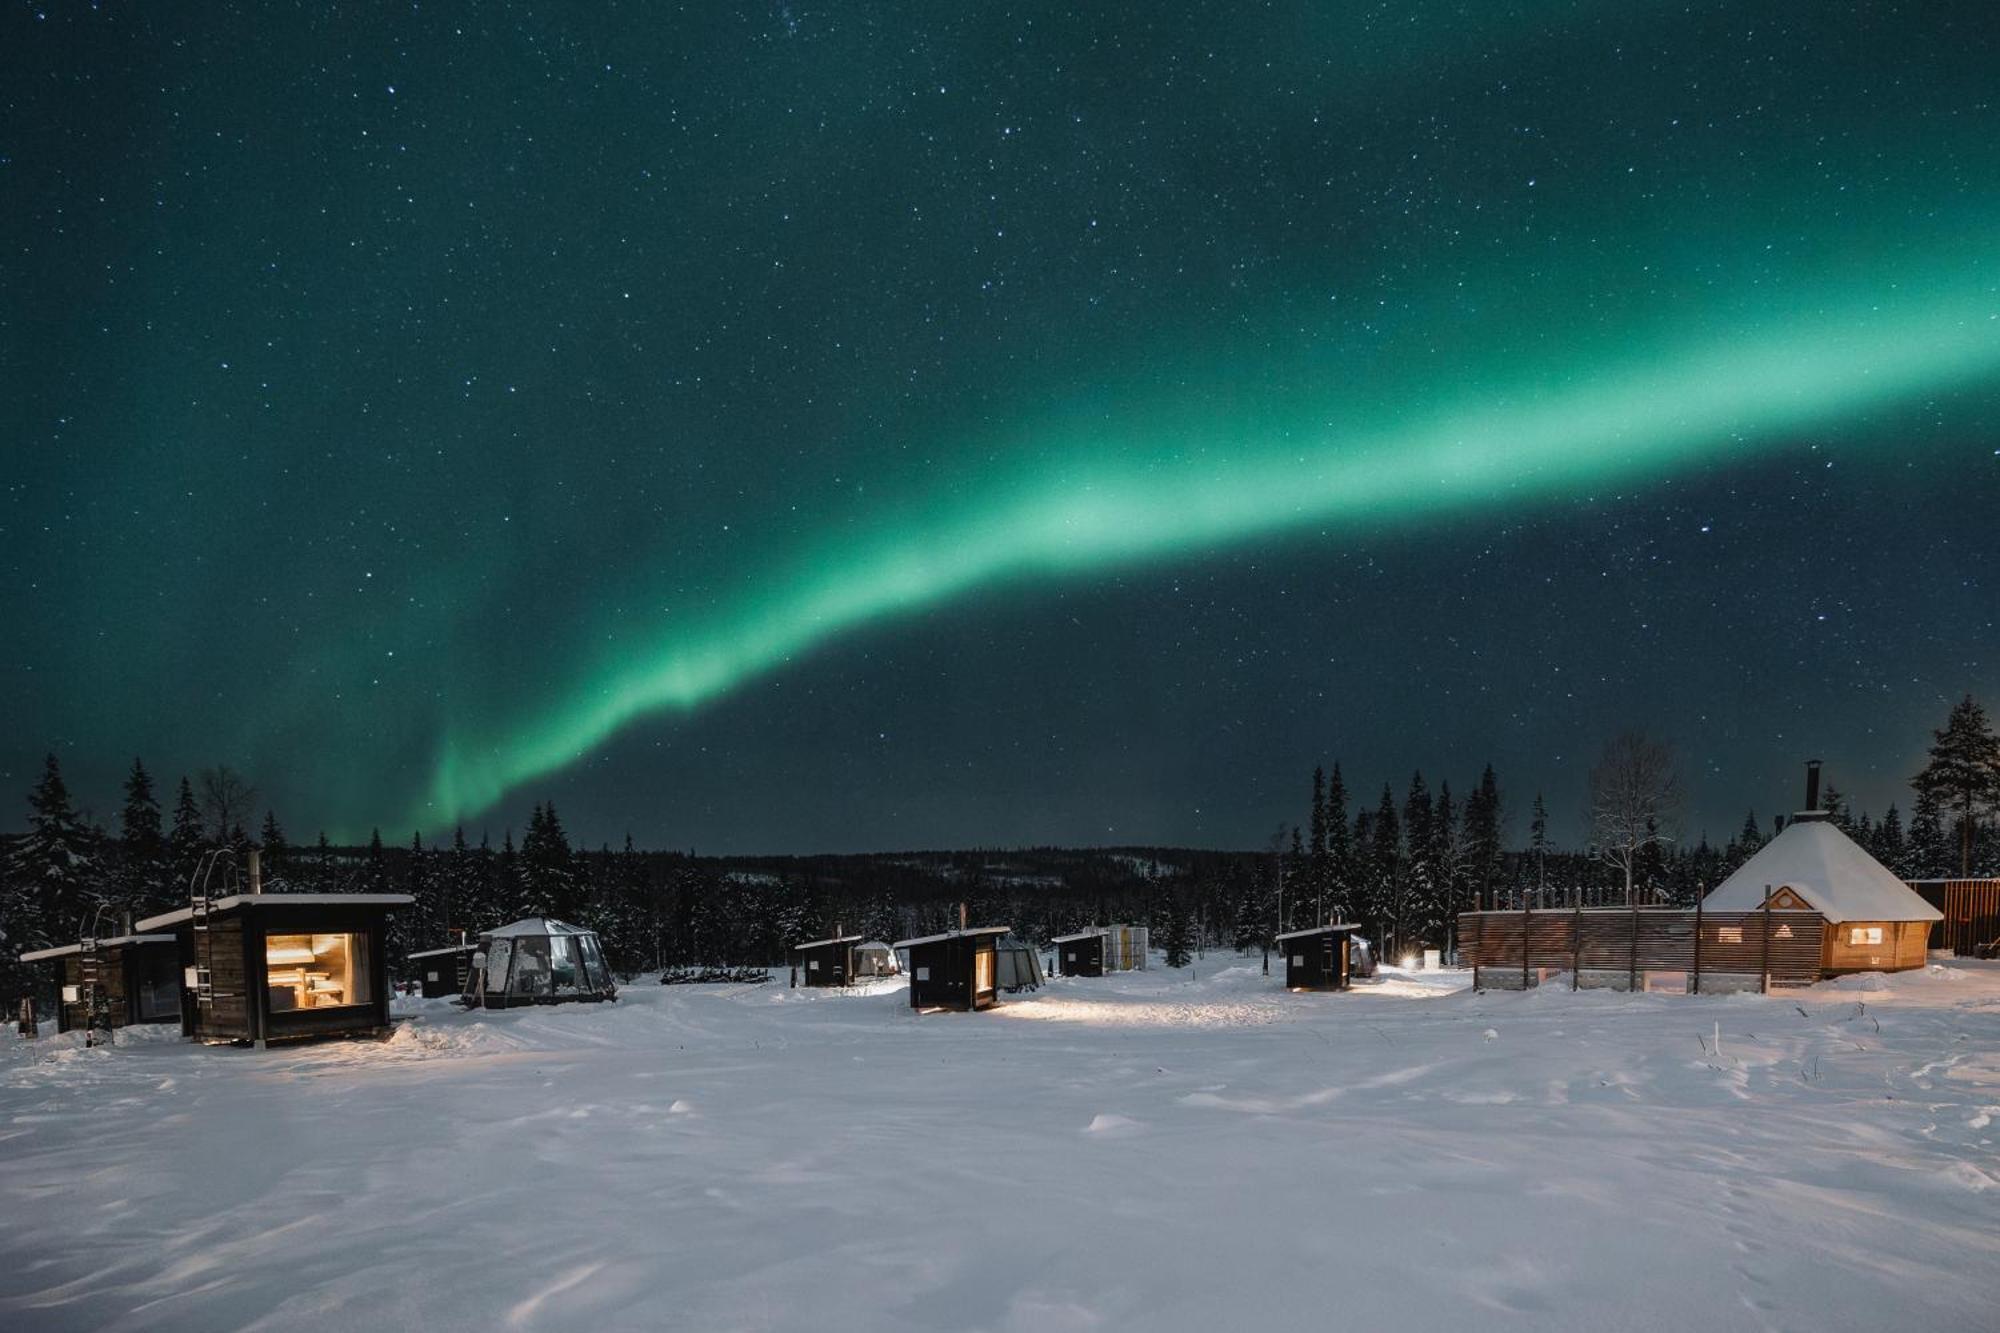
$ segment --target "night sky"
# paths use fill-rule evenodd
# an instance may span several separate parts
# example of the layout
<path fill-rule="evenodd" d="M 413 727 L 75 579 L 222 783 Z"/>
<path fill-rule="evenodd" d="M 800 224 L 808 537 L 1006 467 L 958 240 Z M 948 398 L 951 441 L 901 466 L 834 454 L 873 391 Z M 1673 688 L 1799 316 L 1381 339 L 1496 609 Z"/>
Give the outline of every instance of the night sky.
<path fill-rule="evenodd" d="M 1692 779 L 1691 837 L 1793 806 L 1805 757 L 1867 807 L 1897 799 L 1953 699 L 2000 695 L 2000 23 L 1989 4 L 1571 3 L 1067 7 L 7 4 L 0 27 L 0 782 L 24 794 L 49 749 L 103 820 L 135 753 L 166 781 L 221 760 L 250 774 L 295 839 L 517 830 L 531 801 L 553 799 L 581 838 L 747 851 L 1140 842 L 1252 847 L 1303 812 L 1312 764 L 1339 757 L 1355 789 L 1499 771 L 1516 837 L 1537 788 L 1574 843 L 1588 763 L 1611 732 L 1639 725 L 1675 742 Z"/>

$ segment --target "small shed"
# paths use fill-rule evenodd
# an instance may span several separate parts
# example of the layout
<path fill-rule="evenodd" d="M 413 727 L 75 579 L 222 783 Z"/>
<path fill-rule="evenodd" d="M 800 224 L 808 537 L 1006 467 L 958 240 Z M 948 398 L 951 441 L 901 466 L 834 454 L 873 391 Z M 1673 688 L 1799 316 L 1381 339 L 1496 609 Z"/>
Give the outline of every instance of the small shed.
<path fill-rule="evenodd" d="M 461 1000 L 468 1007 L 498 1008 L 577 1001 L 615 1000 L 617 990 L 595 932 L 551 918 L 527 918 L 484 933 Z"/>
<path fill-rule="evenodd" d="M 1768 898 L 1771 909 L 1818 912 L 1827 922 L 1822 938 L 1821 973 L 1909 970 L 1926 964 L 1929 933 L 1944 914 L 1872 857 L 1818 809 L 1795 814 L 1782 831 L 1705 897 L 1701 906 L 1708 912 L 1752 912 L 1763 908 Z"/>
<path fill-rule="evenodd" d="M 459 944 L 407 954 L 411 973 L 420 986 L 423 998 L 441 998 L 458 996 L 463 993 L 469 976 L 472 958 L 479 947 L 476 943 L 468 941 Z"/>
<path fill-rule="evenodd" d="M 801 985 L 809 987 L 845 987 L 857 977 L 857 947 L 864 937 L 858 935 L 842 935 L 795 945 L 793 951 L 799 967 Z"/>
<path fill-rule="evenodd" d="M 1286 988 L 1295 991 L 1341 991 L 1349 989 L 1351 981 L 1350 943 L 1359 926 L 1349 924 L 1332 924 L 1284 933 L 1275 937 L 1286 958 Z"/>
<path fill-rule="evenodd" d="M 176 938 L 172 933 L 129 934 L 93 939 L 20 954 L 21 963 L 44 965 L 58 1001 L 55 1013 L 58 1032 L 180 1021 L 181 1017 L 181 968 Z"/>
<path fill-rule="evenodd" d="M 194 901 L 190 906 L 139 921 L 140 932 L 173 931 L 190 1001 L 183 1016 L 183 1032 L 198 1041 L 266 1043 L 304 1037 L 378 1035 L 391 1029 L 386 937 L 390 913 L 415 901 L 407 894 L 266 894 L 256 892 Z"/>
<path fill-rule="evenodd" d="M 936 1008 L 971 1011 L 997 1004 L 998 986 L 996 950 L 999 939 L 1010 932 L 1011 926 L 994 926 L 960 929 L 936 935 L 900 941 L 893 946 L 898 952 L 907 952 L 911 1006 L 919 1010 Z"/>
<path fill-rule="evenodd" d="M 1052 943 L 1056 947 L 1057 963 L 1060 975 L 1075 977 L 1102 977 L 1105 971 L 1106 933 L 1099 928 L 1053 938 Z"/>
<path fill-rule="evenodd" d="M 891 977 L 901 974 L 901 968 L 895 950 L 889 943 L 878 941 L 868 941 L 856 946 L 855 955 L 856 976 L 863 978 Z"/>

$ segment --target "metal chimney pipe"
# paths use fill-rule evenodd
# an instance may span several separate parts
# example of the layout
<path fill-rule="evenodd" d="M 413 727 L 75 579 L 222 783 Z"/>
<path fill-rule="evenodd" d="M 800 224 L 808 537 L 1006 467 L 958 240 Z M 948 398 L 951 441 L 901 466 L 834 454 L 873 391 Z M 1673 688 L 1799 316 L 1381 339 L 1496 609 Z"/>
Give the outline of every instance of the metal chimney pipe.
<path fill-rule="evenodd" d="M 1807 761 L 1806 794 L 1804 809 L 1808 811 L 1817 811 L 1820 807 L 1821 761 L 1817 759 Z"/>
<path fill-rule="evenodd" d="M 249 894 L 254 895 L 262 894 L 261 857 L 260 850 L 254 847 L 248 850 L 248 872 Z"/>

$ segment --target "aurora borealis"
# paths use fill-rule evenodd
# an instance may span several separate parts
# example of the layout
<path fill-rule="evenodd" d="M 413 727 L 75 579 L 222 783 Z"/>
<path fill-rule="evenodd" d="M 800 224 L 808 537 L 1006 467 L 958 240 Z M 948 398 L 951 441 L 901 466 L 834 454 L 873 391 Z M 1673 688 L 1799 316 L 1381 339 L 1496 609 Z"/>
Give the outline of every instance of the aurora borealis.
<path fill-rule="evenodd" d="M 1537 5 L 1068 14 L 1053 8 L 943 18 L 924 6 L 583 15 L 511 5 L 318 19 L 246 9 L 9 12 L 0 190 L 0 363 L 13 463 L 4 497 L 5 774 L 17 783 L 51 747 L 100 799 L 135 752 L 163 773 L 226 759 L 251 773 L 293 830 L 503 828 L 550 794 L 584 835 L 775 850 L 1072 840 L 1256 845 L 1291 808 L 1298 773 L 1337 753 L 1366 783 L 1482 765 L 1573 804 L 1582 757 L 1617 726 L 1652 726 L 1689 755 L 1713 831 L 1781 803 L 1803 746 L 1878 806 L 1943 700 L 2000 685 L 1991 566 L 2000 549 L 2000 41 L 1977 5 L 1860 6 L 1829 22 L 1773 5 Z"/>

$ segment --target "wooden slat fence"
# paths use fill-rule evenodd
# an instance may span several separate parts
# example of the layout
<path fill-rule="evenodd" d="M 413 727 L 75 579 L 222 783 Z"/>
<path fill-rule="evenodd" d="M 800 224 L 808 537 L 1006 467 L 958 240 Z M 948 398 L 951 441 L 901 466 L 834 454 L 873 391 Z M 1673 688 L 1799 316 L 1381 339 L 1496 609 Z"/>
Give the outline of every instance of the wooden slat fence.
<path fill-rule="evenodd" d="M 1461 960 L 1473 968 L 1475 988 L 1518 989 L 1556 982 L 1574 988 L 1638 989 L 1719 993 L 1724 991 L 1810 984 L 1820 979 L 1825 921 L 1818 913 L 1805 911 L 1699 912 L 1693 909 L 1642 908 L 1586 909 L 1465 913 L 1458 919 Z"/>

